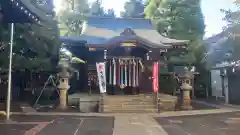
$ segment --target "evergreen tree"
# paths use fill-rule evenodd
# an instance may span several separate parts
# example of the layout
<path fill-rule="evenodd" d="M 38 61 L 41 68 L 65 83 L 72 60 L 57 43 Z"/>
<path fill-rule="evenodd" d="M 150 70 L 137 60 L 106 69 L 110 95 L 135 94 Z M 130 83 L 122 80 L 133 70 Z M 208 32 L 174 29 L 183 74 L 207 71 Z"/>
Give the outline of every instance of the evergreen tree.
<path fill-rule="evenodd" d="M 196 57 L 194 52 L 197 51 L 202 42 L 204 34 L 205 25 L 204 24 L 204 20 L 200 5 L 200 0 L 180 0 L 176 1 L 170 0 L 148 0 L 147 5 L 145 9 L 145 12 L 146 18 L 151 19 L 152 21 L 159 33 L 165 36 L 176 39 L 189 40 L 190 40 L 190 43 L 188 49 L 189 51 L 187 55 L 182 55 L 182 56 L 181 60 L 185 58 L 187 63 L 193 63 L 196 61 Z M 173 61 L 179 61 L 179 58 L 175 58 L 177 59 Z"/>
<path fill-rule="evenodd" d="M 230 9 L 226 10 L 221 10 L 224 14 L 225 12 L 225 17 L 222 19 L 226 21 L 228 25 L 223 28 L 225 35 L 225 37 L 228 37 L 228 41 L 224 44 L 228 45 L 232 45 L 232 50 L 231 54 L 230 59 L 234 61 L 240 60 L 240 56 L 239 52 L 240 48 L 239 44 L 240 42 L 239 38 L 240 36 L 240 11 L 239 4 L 234 5 L 237 7 L 234 11 Z"/>
<path fill-rule="evenodd" d="M 84 14 L 88 14 L 90 10 L 88 2 L 88 0 L 74 0 L 73 10 L 80 13 Z"/>
<path fill-rule="evenodd" d="M 59 30 L 56 21 L 54 21 L 53 5 L 49 4 L 40 8 L 41 13 L 37 13 L 43 15 L 45 21 L 41 21 L 41 27 L 37 24 L 26 24 L 28 23 L 20 24 L 15 24 L 14 34 L 13 55 L 13 69 L 30 69 L 43 70 L 47 70 L 51 69 L 53 65 L 52 60 L 58 58 L 59 46 Z M 7 68 L 8 66 L 9 45 L 10 33 L 10 25 L 8 24 L 0 23 L 0 68 Z M 51 15 L 51 16 L 46 17 L 46 14 Z M 33 4 L 32 6 L 37 6 Z"/>
<path fill-rule="evenodd" d="M 121 12 L 121 17 L 125 17 L 136 18 L 144 18 L 144 4 L 142 0 L 131 0 L 124 3 L 124 10 L 125 11 Z"/>
<path fill-rule="evenodd" d="M 89 5 L 87 0 L 68 0 L 70 1 L 66 1 L 65 6 L 61 11 L 57 14 L 59 23 L 60 25 L 60 35 L 63 36 L 79 36 L 81 33 L 82 26 L 83 20 L 83 16 L 87 16 L 90 14 L 90 10 Z"/>
<path fill-rule="evenodd" d="M 103 6 L 102 8 L 101 0 L 97 0 L 93 2 L 90 10 L 90 15 L 95 16 L 104 16 L 105 14 Z"/>

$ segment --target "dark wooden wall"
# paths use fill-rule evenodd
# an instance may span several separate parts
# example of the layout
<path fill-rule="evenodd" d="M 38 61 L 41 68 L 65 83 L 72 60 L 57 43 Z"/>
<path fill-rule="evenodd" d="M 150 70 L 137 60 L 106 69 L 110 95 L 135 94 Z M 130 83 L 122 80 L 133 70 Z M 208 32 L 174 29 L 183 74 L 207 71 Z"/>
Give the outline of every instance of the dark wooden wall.
<path fill-rule="evenodd" d="M 233 73 L 234 72 L 228 71 L 228 80 L 229 96 L 229 103 L 231 104 L 235 104 L 240 105 L 240 89 L 239 91 L 240 85 L 239 81 L 240 79 L 240 71 L 237 71 Z"/>

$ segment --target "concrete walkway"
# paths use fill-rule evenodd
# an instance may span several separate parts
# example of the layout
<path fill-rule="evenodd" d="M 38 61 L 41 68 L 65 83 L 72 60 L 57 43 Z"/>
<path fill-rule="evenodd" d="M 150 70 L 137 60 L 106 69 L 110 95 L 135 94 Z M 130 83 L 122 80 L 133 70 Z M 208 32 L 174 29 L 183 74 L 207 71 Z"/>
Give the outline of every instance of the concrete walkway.
<path fill-rule="evenodd" d="M 131 115 L 127 116 L 115 116 L 114 127 L 113 135 L 168 135 L 168 133 L 151 117 L 147 115 Z"/>

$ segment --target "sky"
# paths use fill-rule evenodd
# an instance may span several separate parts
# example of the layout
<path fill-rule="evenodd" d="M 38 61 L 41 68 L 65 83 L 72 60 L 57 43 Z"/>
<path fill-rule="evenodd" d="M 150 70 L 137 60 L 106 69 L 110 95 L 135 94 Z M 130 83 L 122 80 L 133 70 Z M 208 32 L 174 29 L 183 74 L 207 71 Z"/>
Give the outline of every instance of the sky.
<path fill-rule="evenodd" d="M 205 37 L 208 37 L 216 34 L 221 32 L 222 31 L 222 27 L 226 25 L 226 22 L 221 19 L 224 17 L 224 14 L 220 12 L 220 9 L 226 9 L 233 8 L 232 0 L 202 0 L 201 5 L 202 9 L 205 19 L 205 23 L 206 27 L 205 31 L 206 31 Z M 113 8 L 118 16 L 119 16 L 121 11 L 123 11 L 124 3 L 128 0 L 102 0 L 102 4 L 106 10 L 107 9 Z M 55 5 L 60 5 L 60 1 L 62 0 L 53 0 L 55 1 Z M 91 2 L 95 0 L 89 0 Z"/>

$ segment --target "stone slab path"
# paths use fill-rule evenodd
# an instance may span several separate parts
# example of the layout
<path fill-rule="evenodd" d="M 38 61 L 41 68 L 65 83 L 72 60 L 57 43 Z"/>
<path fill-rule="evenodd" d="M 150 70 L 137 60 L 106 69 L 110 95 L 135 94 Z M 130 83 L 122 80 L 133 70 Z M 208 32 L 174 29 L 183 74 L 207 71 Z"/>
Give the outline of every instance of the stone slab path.
<path fill-rule="evenodd" d="M 131 115 L 127 116 L 115 116 L 114 127 L 113 135 L 168 135 L 162 127 L 151 117 L 147 115 Z"/>

